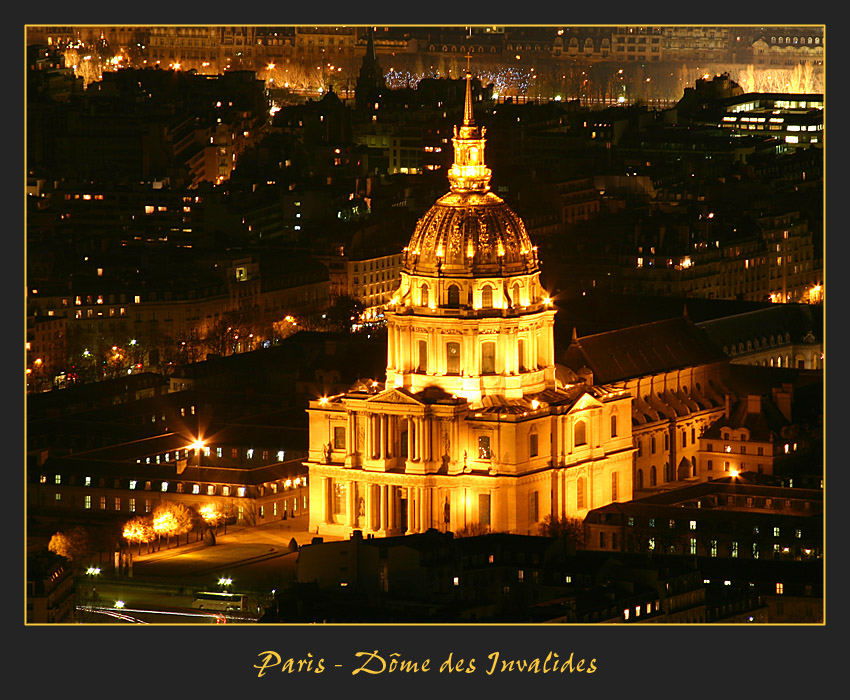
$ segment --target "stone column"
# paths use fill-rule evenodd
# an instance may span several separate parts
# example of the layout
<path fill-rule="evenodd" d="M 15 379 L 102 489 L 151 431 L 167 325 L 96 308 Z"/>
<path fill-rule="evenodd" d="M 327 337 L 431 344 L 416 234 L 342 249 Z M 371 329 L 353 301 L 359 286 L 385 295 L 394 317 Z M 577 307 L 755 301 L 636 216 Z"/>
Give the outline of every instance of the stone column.
<path fill-rule="evenodd" d="M 375 485 L 366 483 L 366 530 L 375 530 Z"/>
<path fill-rule="evenodd" d="M 379 415 L 379 430 L 380 434 L 379 441 L 379 450 L 378 455 L 380 459 L 385 459 L 387 454 L 386 450 L 387 428 L 387 416 L 382 414 L 383 415 Z"/>
<path fill-rule="evenodd" d="M 410 416 L 407 420 L 407 452 L 409 460 L 416 460 L 416 439 L 415 441 L 416 434 L 415 427 L 416 419 Z"/>
<path fill-rule="evenodd" d="M 331 485 L 332 479 L 329 477 L 322 477 L 322 522 L 327 523 L 332 522 L 331 491 Z"/>
<path fill-rule="evenodd" d="M 387 517 L 387 486 L 383 484 L 379 485 L 380 503 L 379 515 L 380 519 L 379 524 L 379 530 L 386 531 L 388 518 Z"/>
<path fill-rule="evenodd" d="M 356 518 L 357 510 L 355 482 L 350 480 L 346 485 L 347 516 L 346 523 L 348 527 L 354 528 L 356 525 Z"/>
<path fill-rule="evenodd" d="M 406 488 L 407 494 L 407 533 L 410 534 L 416 531 L 416 512 L 415 514 L 416 505 L 414 496 L 415 488 L 411 487 Z"/>

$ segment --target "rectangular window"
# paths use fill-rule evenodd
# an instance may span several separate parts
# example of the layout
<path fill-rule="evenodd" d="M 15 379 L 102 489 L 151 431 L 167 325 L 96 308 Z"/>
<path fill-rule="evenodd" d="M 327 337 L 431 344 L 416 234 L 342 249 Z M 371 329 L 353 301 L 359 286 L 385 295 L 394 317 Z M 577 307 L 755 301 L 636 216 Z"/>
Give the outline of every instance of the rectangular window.
<path fill-rule="evenodd" d="M 696 530 L 697 528 L 697 522 L 694 520 L 690 520 L 689 523 L 689 529 L 692 530 Z"/>
<path fill-rule="evenodd" d="M 707 471 L 712 471 L 713 469 L 713 461 L 711 460 L 707 460 Z"/>
<path fill-rule="evenodd" d="M 692 556 L 697 554 L 697 542 L 696 538 L 691 537 L 689 541 L 689 552 Z"/>
<path fill-rule="evenodd" d="M 120 497 L 115 497 L 114 502 L 114 510 L 116 511 L 120 511 L 121 509 L 121 501 Z"/>
<path fill-rule="evenodd" d="M 427 373 L 427 340 L 418 340 L 418 362 L 417 371 L 421 373 Z"/>
<path fill-rule="evenodd" d="M 333 444 L 335 450 L 344 450 L 346 446 L 346 428 L 341 426 L 336 426 L 333 430 L 333 436 L 334 446 Z"/>
<path fill-rule="evenodd" d="M 479 524 L 486 527 L 489 527 L 491 523 L 491 500 L 489 494 L 479 494 L 478 501 L 478 516 Z"/>
<path fill-rule="evenodd" d="M 710 556 L 713 557 L 717 557 L 717 540 L 713 539 L 711 540 L 710 541 Z"/>
<path fill-rule="evenodd" d="M 101 496 L 99 500 L 100 509 L 105 511 L 106 507 L 106 498 L 105 496 Z"/>
<path fill-rule="evenodd" d="M 229 485 L 226 485 L 222 486 L 222 495 L 225 496 L 229 496 L 230 494 L 230 487 Z"/>
<path fill-rule="evenodd" d="M 733 558 L 737 558 L 738 556 L 738 542 L 734 540 L 731 544 L 731 557 Z"/>
<path fill-rule="evenodd" d="M 490 374 L 495 374 L 495 362 L 496 344 L 490 341 L 482 343 L 482 356 L 481 373 L 485 375 Z"/>
<path fill-rule="evenodd" d="M 87 494 L 84 498 L 84 505 L 85 509 L 90 509 L 91 507 L 91 496 Z"/>
<path fill-rule="evenodd" d="M 478 458 L 482 460 L 487 460 L 491 459 L 491 453 L 490 436 L 483 435 L 478 437 Z"/>
<path fill-rule="evenodd" d="M 529 457 L 536 457 L 538 454 L 538 436 L 535 432 L 529 435 Z"/>
<path fill-rule="evenodd" d="M 530 523 L 536 523 L 539 518 L 539 512 L 538 508 L 539 504 L 537 491 L 534 491 L 529 494 L 529 519 Z"/>
<path fill-rule="evenodd" d="M 612 473 L 611 491 L 611 495 L 612 501 L 617 501 L 618 497 L 618 472 Z"/>
<path fill-rule="evenodd" d="M 456 342 L 450 342 L 446 344 L 446 372 L 450 375 L 456 375 L 460 374 L 460 344 Z"/>
<path fill-rule="evenodd" d="M 128 510 L 131 512 L 135 512 L 136 508 L 135 507 L 135 498 L 129 498 L 128 503 Z"/>
<path fill-rule="evenodd" d="M 648 549 L 652 552 L 655 548 L 655 539 L 656 538 L 652 537 L 648 539 Z"/>
<path fill-rule="evenodd" d="M 612 438 L 617 437 L 617 416 L 612 414 L 611 419 L 611 425 L 610 434 Z"/>
<path fill-rule="evenodd" d="M 606 539 L 605 534 L 607 534 L 603 531 L 600 531 L 599 536 L 599 547 L 603 550 L 606 546 Z"/>

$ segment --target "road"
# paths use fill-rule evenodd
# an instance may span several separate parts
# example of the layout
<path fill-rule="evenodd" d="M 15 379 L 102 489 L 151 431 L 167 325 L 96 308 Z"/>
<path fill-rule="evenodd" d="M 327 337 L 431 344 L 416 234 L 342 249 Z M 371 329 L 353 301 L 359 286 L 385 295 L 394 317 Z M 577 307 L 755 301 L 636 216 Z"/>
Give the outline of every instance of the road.
<path fill-rule="evenodd" d="M 290 551 L 290 542 L 293 538 L 299 546 L 310 543 L 314 535 L 306 530 L 306 517 L 253 527 L 229 528 L 227 534 L 217 534 L 215 546 L 196 542 L 163 548 L 153 553 L 133 554 L 132 574 L 125 573 L 120 576 L 85 577 L 78 584 L 78 616 L 82 622 L 175 624 L 242 623 L 254 621 L 274 591 L 284 588 L 295 579 L 296 551 Z M 218 613 L 193 609 L 194 592 L 198 590 L 220 590 L 219 581 L 222 577 L 232 580 L 228 590 L 247 594 L 248 610 L 244 613 Z M 123 607 L 115 608 L 115 601 L 122 601 Z"/>

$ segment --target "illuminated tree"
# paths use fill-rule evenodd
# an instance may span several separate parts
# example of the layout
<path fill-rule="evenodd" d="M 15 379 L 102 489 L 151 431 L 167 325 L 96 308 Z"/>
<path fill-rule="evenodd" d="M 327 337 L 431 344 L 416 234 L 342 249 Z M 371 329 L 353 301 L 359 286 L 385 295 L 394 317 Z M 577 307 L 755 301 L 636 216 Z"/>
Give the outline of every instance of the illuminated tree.
<path fill-rule="evenodd" d="M 148 518 L 142 517 L 137 517 L 130 520 L 125 524 L 122 535 L 127 541 L 131 543 L 135 542 L 139 544 L 139 554 L 141 554 L 141 544 L 150 542 L 154 539 L 155 535 L 152 524 Z"/>
<path fill-rule="evenodd" d="M 89 537 L 87 532 L 84 528 L 77 526 L 65 532 L 57 532 L 51 538 L 48 545 L 48 549 L 52 552 L 70 560 L 79 559 L 89 552 L 90 546 Z"/>
<path fill-rule="evenodd" d="M 152 513 L 152 527 L 157 536 L 166 536 L 166 543 L 172 535 L 176 536 L 179 545 L 179 535 L 190 532 L 193 522 L 192 511 L 181 503 L 161 503 Z"/>

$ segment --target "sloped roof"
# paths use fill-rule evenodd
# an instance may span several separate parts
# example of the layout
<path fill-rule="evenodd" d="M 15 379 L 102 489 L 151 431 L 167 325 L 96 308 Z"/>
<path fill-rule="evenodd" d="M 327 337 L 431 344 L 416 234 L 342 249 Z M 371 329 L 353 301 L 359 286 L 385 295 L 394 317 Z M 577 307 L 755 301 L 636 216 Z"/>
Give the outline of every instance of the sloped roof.
<path fill-rule="evenodd" d="M 585 366 L 592 370 L 594 383 L 608 383 L 693 366 L 726 361 L 726 357 L 704 332 L 687 319 L 680 317 L 644 324 L 574 339 L 564 354 L 563 363 L 575 371 Z"/>
<path fill-rule="evenodd" d="M 822 342 L 823 334 L 822 307 L 805 304 L 775 304 L 768 307 L 734 315 L 702 322 L 698 324 L 718 345 L 733 348 L 740 342 L 744 342 L 765 339 L 769 345 L 783 345 L 787 343 L 786 336 L 792 343 L 813 342 Z"/>

